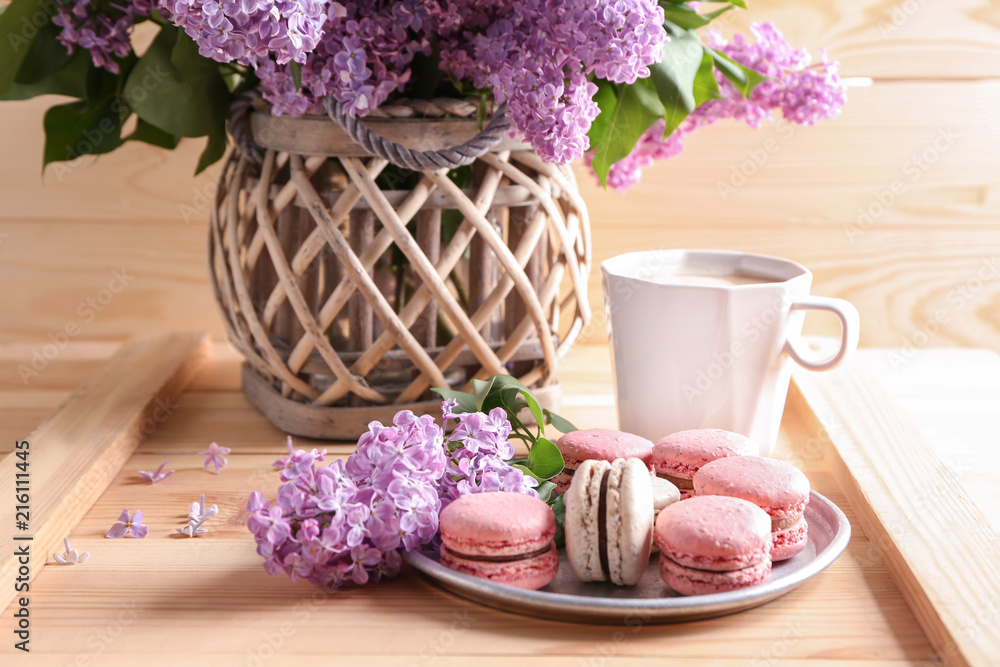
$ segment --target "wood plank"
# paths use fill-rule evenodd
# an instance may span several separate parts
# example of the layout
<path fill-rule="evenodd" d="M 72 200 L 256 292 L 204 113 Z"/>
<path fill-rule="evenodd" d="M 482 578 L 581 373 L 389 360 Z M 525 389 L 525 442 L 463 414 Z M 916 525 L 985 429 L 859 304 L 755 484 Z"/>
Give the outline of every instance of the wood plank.
<path fill-rule="evenodd" d="M 953 0 L 947 3 L 929 2 L 925 0 L 858 0 L 848 3 L 804 3 L 785 0 L 758 0 L 748 4 L 750 10 L 729 12 L 716 24 L 725 35 L 745 28 L 752 21 L 773 21 L 783 31 L 790 44 L 796 47 L 806 46 L 814 55 L 825 47 L 832 58 L 841 61 L 843 73 L 849 76 L 864 76 L 891 79 L 905 78 L 914 79 L 995 77 L 1000 75 L 997 57 L 1000 53 L 1000 14 L 990 0 Z"/>
<path fill-rule="evenodd" d="M 892 346 L 913 335 L 943 307 L 951 321 L 936 335 L 934 344 L 1000 348 L 1000 280 L 991 279 L 964 300 L 952 291 L 965 287 L 984 263 L 1000 253 L 1000 234 L 995 223 L 1000 215 L 1000 154 L 982 147 L 1000 144 L 1000 119 L 989 110 L 1000 108 L 1000 82 L 882 82 L 870 88 L 852 89 L 844 114 L 831 122 L 792 131 L 780 124 L 755 131 L 734 123 L 722 123 L 692 136 L 684 154 L 645 170 L 644 180 L 626 195 L 601 191 L 581 168 L 576 172 L 593 221 L 596 263 L 614 254 L 643 248 L 721 247 L 786 256 L 804 263 L 816 272 L 814 292 L 851 299 L 862 313 L 862 345 Z M 162 331 L 180 320 L 211 332 L 220 341 L 225 335 L 204 270 L 206 208 L 187 224 L 179 211 L 211 183 L 189 175 L 197 154 L 156 152 L 163 160 L 151 161 L 127 149 L 102 158 L 99 165 L 78 168 L 62 179 L 36 177 L 41 164 L 0 163 L 0 175 L 10 188 L 0 223 L 0 283 L 17 287 L 0 293 L 0 337 L 9 340 L 43 340 L 75 320 L 83 329 L 77 339 L 121 340 L 132 332 Z M 31 111 L 6 103 L 0 107 L 12 151 L 34 161 L 42 140 L 33 134 L 41 108 Z M 136 279 L 89 323 L 76 310 L 106 287 L 112 271 L 124 267 Z M 590 279 L 590 303 L 596 319 L 583 340 L 594 343 L 605 339 L 598 271 Z M 933 148 L 940 131 L 954 130 L 955 142 L 923 171 L 907 162 Z M 904 189 L 880 217 L 859 220 L 859 210 L 875 209 L 897 181 Z M 807 333 L 832 334 L 835 321 L 809 316 Z M 747 178 L 744 185 L 723 198 L 718 187 Z"/>
<path fill-rule="evenodd" d="M 859 350 L 857 360 L 885 389 L 909 420 L 925 434 L 940 459 L 947 465 L 996 533 L 1000 536 L 1000 487 L 997 483 L 997 472 L 1000 468 L 1000 448 L 996 447 L 997 416 L 1000 412 L 1000 356 L 988 350 L 953 349 L 928 349 L 912 345 L 898 348 Z"/>
<path fill-rule="evenodd" d="M 737 664 L 778 659 L 801 662 L 822 659 L 833 665 L 855 660 L 884 663 L 932 660 L 933 652 L 862 531 L 856 529 L 847 552 L 821 576 L 776 602 L 736 616 L 672 626 L 644 626 L 620 639 L 621 628 L 532 620 L 483 607 L 446 593 L 410 571 L 377 587 L 327 593 L 308 584 L 265 575 L 245 525 L 244 503 L 253 488 L 273 497 L 280 482 L 271 464 L 275 455 L 235 454 L 219 476 L 203 469 L 197 454 L 171 455 L 169 467 L 178 470 L 167 481 L 151 486 L 135 472 L 157 466 L 164 455 L 137 454 L 70 536 L 75 547 L 93 554 L 86 564 L 74 568 L 46 567 L 33 589 L 33 644 L 35 656 L 78 654 L 94 659 L 94 635 L 126 613 L 114 640 L 102 644 L 100 664 L 115 664 L 139 651 L 174 656 L 189 654 L 207 660 L 236 654 L 241 662 L 277 631 L 275 657 L 356 656 L 367 664 L 408 664 L 413 655 L 465 660 L 493 656 L 515 665 L 537 664 L 538 658 L 576 665 L 603 658 L 602 648 L 610 647 L 623 664 L 646 664 L 667 655 L 686 664 Z M 179 538 L 173 529 L 182 523 L 184 511 L 200 491 L 220 506 L 220 514 L 206 525 L 211 532 L 197 539 Z M 123 506 L 143 508 L 150 535 L 142 541 L 107 540 L 102 537 Z M 820 455 L 799 453 L 814 487 L 845 508 L 854 526 L 857 522 Z M 807 427 L 793 414 L 782 437 L 779 450 L 794 459 L 796 448 L 809 442 Z M 162 429 L 146 445 L 169 449 L 173 437 Z M 439 637 L 446 645 L 434 648 Z M 197 628 L 214 627 L 210 634 Z"/>
<path fill-rule="evenodd" d="M 486 608 L 450 595 L 409 571 L 380 587 L 326 593 L 305 583 L 265 575 L 246 527 L 244 505 L 251 490 L 259 488 L 272 498 L 280 482 L 271 464 L 284 450 L 281 434 L 238 409 L 247 403 L 237 392 L 185 394 L 173 417 L 145 442 L 71 534 L 74 547 L 93 554 L 84 566 L 45 568 L 33 584 L 33 659 L 41 664 L 131 664 L 140 652 L 153 664 L 182 661 L 251 664 L 255 658 L 270 664 L 311 664 L 334 653 L 369 665 L 438 664 L 533 665 L 541 659 L 556 665 L 661 665 L 665 654 L 686 665 L 860 665 L 935 664 L 935 654 L 890 578 L 875 546 L 868 541 L 829 468 L 822 430 L 807 424 L 794 409 L 786 412 L 776 454 L 803 468 L 815 488 L 844 509 L 854 529 L 848 550 L 823 575 L 774 603 L 736 616 L 674 626 L 646 626 L 624 635 L 621 628 L 536 621 Z M 593 405 L 610 405 L 610 358 L 606 348 L 578 347 L 565 359 L 564 390 L 580 401 L 561 410 L 565 417 L 581 424 L 594 417 Z M 221 508 L 207 535 L 193 540 L 175 534 L 189 503 L 202 492 Z M 104 533 L 125 506 L 143 508 L 150 535 L 142 541 L 103 539 Z M 229 465 L 217 476 L 202 467 L 200 452 L 211 438 L 235 447 Z M 135 471 L 154 468 L 165 458 L 176 472 L 163 482 L 152 486 Z M 351 446 L 333 446 L 336 455 L 348 455 Z M 0 656 L 12 650 L 3 643 Z"/>
<path fill-rule="evenodd" d="M 804 412 L 811 410 L 818 425 L 826 431 L 836 453 L 832 458 L 833 469 L 862 526 L 888 567 L 890 573 L 945 665 L 993 665 L 1000 652 L 1000 625 L 995 621 L 1000 613 L 1000 539 L 950 470 L 936 454 L 923 435 L 894 404 L 876 380 L 856 366 L 846 370 L 822 374 L 797 373 L 790 401 Z"/>
<path fill-rule="evenodd" d="M 27 528 L 15 530 L 16 508 L 9 504 L 0 517 L 0 543 L 7 544 L 28 544 L 34 556 L 29 564 L 21 563 L 28 572 L 26 578 L 12 550 L 3 555 L 0 564 L 0 606 L 6 607 L 15 595 L 14 582 L 30 580 L 41 570 L 44 556 L 54 550 L 96 500 L 135 450 L 140 441 L 155 431 L 159 423 L 169 418 L 171 401 L 181 393 L 210 351 L 207 335 L 201 334 L 174 334 L 150 338 L 137 338 L 130 341 L 71 395 L 65 405 L 26 439 L 27 445 L 0 460 L 0 494 L 9 499 L 15 498 L 17 464 L 27 461 L 26 471 L 29 475 L 30 517 Z"/>

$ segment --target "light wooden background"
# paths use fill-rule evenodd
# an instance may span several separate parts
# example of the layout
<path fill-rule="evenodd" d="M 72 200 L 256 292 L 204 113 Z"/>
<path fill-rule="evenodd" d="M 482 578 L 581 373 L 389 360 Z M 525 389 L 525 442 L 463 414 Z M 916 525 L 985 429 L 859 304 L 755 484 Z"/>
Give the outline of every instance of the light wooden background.
<path fill-rule="evenodd" d="M 692 138 L 684 155 L 654 167 L 628 195 L 601 192 L 580 169 L 581 184 L 592 211 L 596 260 L 642 248 L 713 247 L 782 255 L 802 262 L 816 273 L 816 293 L 851 299 L 862 313 L 862 344 L 908 349 L 929 346 L 980 346 L 1000 350 L 1000 6 L 983 0 L 866 0 L 848 3 L 757 0 L 751 10 L 723 27 L 727 33 L 754 19 L 771 19 L 784 29 L 791 42 L 814 51 L 825 45 L 848 77 L 871 77 L 872 86 L 852 88 L 843 115 L 816 128 L 771 127 L 758 131 L 734 124 L 719 125 Z M 201 144 L 189 141 L 173 153 L 138 145 L 41 176 L 41 112 L 55 98 L 0 105 L 0 340 L 37 342 L 75 322 L 78 339 L 118 340 L 132 333 L 168 329 L 206 329 L 219 339 L 225 335 L 208 287 L 205 253 L 207 206 L 216 170 L 195 180 L 191 174 Z M 584 340 L 601 343 L 605 338 L 597 272 L 590 279 L 595 320 Z M 107 304 L 86 305 L 100 294 L 117 269 L 134 278 Z M 809 333 L 830 332 L 835 325 L 818 315 L 806 322 Z"/>

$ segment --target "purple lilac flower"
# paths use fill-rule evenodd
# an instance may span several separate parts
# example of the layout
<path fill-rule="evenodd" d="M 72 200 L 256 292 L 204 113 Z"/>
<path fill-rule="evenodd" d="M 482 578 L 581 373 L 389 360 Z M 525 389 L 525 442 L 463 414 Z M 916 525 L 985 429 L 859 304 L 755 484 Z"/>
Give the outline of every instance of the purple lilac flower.
<path fill-rule="evenodd" d="M 140 470 L 138 472 L 139 474 L 148 480 L 153 484 L 164 479 L 175 472 L 173 469 L 165 472 L 163 470 L 168 461 L 164 461 L 157 469 L 155 472 Z"/>
<path fill-rule="evenodd" d="M 198 44 L 200 55 L 222 62 L 235 62 L 251 66 L 274 57 L 279 65 L 294 61 L 304 64 L 307 54 L 315 49 L 321 37 L 331 3 L 323 0 L 280 0 L 267 2 L 260 0 L 157 0 L 157 5 L 175 25 L 182 28 Z"/>
<path fill-rule="evenodd" d="M 521 0 L 514 2 L 499 0 L 460 0 L 447 3 L 458 19 L 441 25 L 441 56 L 443 65 L 458 79 L 471 78 L 476 88 L 492 88 L 496 101 L 508 103 L 513 125 L 543 159 L 563 165 L 581 156 L 590 146 L 586 134 L 600 110 L 592 99 L 597 86 L 586 77 L 591 74 L 617 83 L 630 83 L 649 74 L 649 66 L 660 59 L 662 46 L 668 39 L 663 27 L 664 13 L 654 0 Z"/>
<path fill-rule="evenodd" d="M 213 464 L 215 468 L 215 474 L 219 474 L 221 468 L 225 467 L 228 462 L 225 457 L 232 452 L 230 448 L 219 445 L 213 442 L 210 445 L 208 450 L 199 454 L 205 456 L 203 466 L 206 467 Z"/>
<path fill-rule="evenodd" d="M 457 425 L 449 438 L 447 468 L 439 487 L 442 509 L 460 496 L 474 493 L 496 491 L 505 491 L 538 497 L 536 480 L 507 463 L 514 455 L 514 450 L 508 439 L 511 429 L 506 413 L 502 408 L 495 408 L 487 415 L 479 412 L 469 413 L 456 413 L 457 401 L 446 401 L 442 404 L 443 418 L 457 421 Z"/>
<path fill-rule="evenodd" d="M 115 58 L 122 58 L 132 52 L 130 37 L 133 26 L 139 20 L 149 17 L 154 5 L 153 0 L 138 0 L 120 3 L 95 3 L 90 0 L 59 0 L 58 8 L 52 19 L 54 25 L 63 28 L 58 38 L 71 54 L 76 46 L 89 50 L 94 64 L 116 74 L 120 72 L 120 66 Z"/>
<path fill-rule="evenodd" d="M 707 101 L 686 118 L 676 130 L 664 140 L 664 121 L 654 124 L 638 141 L 631 154 L 611 167 L 607 184 L 622 193 L 641 178 L 642 169 L 657 160 L 672 157 L 683 151 L 685 137 L 693 131 L 722 119 L 739 119 L 756 128 L 765 120 L 772 120 L 774 111 L 779 110 L 787 121 L 802 125 L 810 125 L 821 119 L 834 117 L 846 102 L 846 90 L 839 76 L 839 63 L 827 61 L 824 51 L 820 55 L 820 62 L 813 64 L 806 50 L 792 48 L 772 23 L 754 23 L 749 28 L 757 40 L 752 44 L 739 34 L 729 43 L 716 33 L 710 33 L 707 42 L 709 46 L 722 51 L 736 61 L 769 77 L 755 86 L 749 98 L 744 98 L 734 86 L 719 73 L 715 73 L 723 98 Z M 591 156 L 585 156 L 589 166 Z"/>
<path fill-rule="evenodd" d="M 276 463 L 281 467 L 283 483 L 273 506 L 257 491 L 247 503 L 249 525 L 269 573 L 284 572 L 293 579 L 303 578 L 315 583 L 337 587 L 350 582 L 359 585 L 397 574 L 402 564 L 400 550 L 413 550 L 431 541 L 437 533 L 439 507 L 438 485 L 446 467 L 442 431 L 430 416 L 417 417 L 410 411 L 399 412 L 389 427 L 373 421 L 346 462 L 339 459 L 326 466 L 319 465 L 327 452 L 293 451 Z"/>
<path fill-rule="evenodd" d="M 119 518 L 106 535 L 107 538 L 116 539 L 128 536 L 139 539 L 145 538 L 148 533 L 148 527 L 143 524 L 143 513 L 141 509 L 138 510 L 130 517 L 128 509 L 123 509 Z"/>

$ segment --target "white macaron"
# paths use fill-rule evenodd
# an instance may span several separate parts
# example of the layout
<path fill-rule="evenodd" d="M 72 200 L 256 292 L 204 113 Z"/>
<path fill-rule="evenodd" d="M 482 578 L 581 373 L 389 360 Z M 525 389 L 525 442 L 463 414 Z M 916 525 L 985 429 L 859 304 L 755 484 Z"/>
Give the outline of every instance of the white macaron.
<path fill-rule="evenodd" d="M 571 567 L 581 581 L 610 581 L 619 585 L 636 585 L 648 566 L 652 537 L 654 504 L 651 479 L 648 467 L 638 457 L 613 461 L 589 460 L 582 462 L 574 474 L 572 482 L 564 497 L 566 511 L 564 524 L 567 554 Z"/>

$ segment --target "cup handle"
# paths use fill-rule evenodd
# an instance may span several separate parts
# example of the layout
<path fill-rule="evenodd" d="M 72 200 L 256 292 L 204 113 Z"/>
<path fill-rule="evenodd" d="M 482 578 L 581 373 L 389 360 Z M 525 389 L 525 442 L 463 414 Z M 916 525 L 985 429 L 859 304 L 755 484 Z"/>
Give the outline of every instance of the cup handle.
<path fill-rule="evenodd" d="M 858 312 L 852 304 L 842 299 L 814 296 L 796 297 L 790 307 L 790 311 L 801 310 L 822 310 L 834 313 L 841 321 L 841 343 L 837 352 L 829 358 L 817 360 L 807 359 L 799 350 L 795 342 L 790 339 L 786 341 L 784 348 L 791 358 L 804 368 L 814 371 L 824 371 L 835 367 L 848 358 L 856 350 L 859 340 L 860 320 Z"/>

